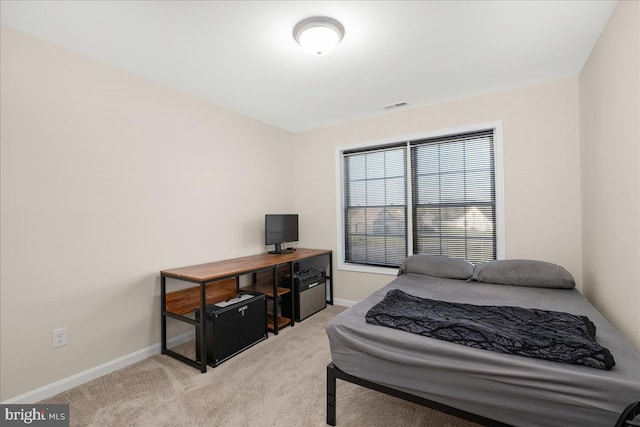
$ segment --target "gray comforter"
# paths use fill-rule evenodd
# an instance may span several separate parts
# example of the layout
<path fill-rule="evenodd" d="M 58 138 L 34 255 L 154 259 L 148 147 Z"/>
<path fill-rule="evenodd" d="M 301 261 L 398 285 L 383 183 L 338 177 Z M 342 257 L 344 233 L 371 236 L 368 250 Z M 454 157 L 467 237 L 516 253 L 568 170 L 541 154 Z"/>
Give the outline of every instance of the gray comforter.
<path fill-rule="evenodd" d="M 564 312 L 508 306 L 482 305 L 455 303 L 418 297 L 397 289 L 388 292 L 381 302 L 372 307 L 366 314 L 366 323 L 393 328 L 474 348 L 559 362 L 581 365 L 601 369 L 610 370 L 616 364 L 610 352 L 595 341 L 595 325 L 585 316 L 579 316 Z"/>

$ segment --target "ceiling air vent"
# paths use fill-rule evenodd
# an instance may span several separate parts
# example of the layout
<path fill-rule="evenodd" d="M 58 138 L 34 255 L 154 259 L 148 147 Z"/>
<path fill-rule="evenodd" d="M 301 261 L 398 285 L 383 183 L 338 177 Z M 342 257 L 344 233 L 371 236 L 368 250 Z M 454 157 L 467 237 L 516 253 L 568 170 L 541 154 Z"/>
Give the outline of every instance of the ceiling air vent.
<path fill-rule="evenodd" d="M 407 102 L 403 101 L 402 102 L 398 102 L 382 106 L 386 110 L 394 109 L 395 108 L 402 107 L 407 105 Z"/>

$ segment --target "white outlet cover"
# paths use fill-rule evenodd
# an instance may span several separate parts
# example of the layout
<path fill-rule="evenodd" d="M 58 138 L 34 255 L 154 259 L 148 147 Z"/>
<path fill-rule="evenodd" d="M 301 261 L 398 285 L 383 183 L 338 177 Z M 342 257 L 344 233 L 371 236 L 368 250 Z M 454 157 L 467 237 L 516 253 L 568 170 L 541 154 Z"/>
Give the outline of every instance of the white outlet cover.
<path fill-rule="evenodd" d="M 56 329 L 52 331 L 52 342 L 53 348 L 57 348 L 59 347 L 66 346 L 67 344 L 67 327 L 63 327 L 63 328 Z"/>

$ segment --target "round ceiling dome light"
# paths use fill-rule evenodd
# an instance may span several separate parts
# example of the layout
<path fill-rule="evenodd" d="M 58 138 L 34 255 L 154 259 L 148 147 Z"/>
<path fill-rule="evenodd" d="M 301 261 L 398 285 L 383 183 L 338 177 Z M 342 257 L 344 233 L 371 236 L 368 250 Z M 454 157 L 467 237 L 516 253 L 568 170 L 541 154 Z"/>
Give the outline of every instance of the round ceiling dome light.
<path fill-rule="evenodd" d="M 301 21 L 293 28 L 293 37 L 302 47 L 317 55 L 323 55 L 333 50 L 338 44 L 344 36 L 344 27 L 337 20 L 328 17 L 314 16 Z"/>

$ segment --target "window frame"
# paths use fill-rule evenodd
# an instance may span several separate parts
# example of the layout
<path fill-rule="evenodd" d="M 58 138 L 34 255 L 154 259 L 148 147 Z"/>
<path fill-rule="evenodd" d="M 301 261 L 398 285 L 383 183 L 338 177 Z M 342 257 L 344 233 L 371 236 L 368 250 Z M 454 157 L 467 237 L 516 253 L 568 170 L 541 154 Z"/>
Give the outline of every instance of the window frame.
<path fill-rule="evenodd" d="M 391 145 L 406 144 L 406 149 L 410 150 L 410 142 L 418 140 L 445 137 L 459 134 L 493 130 L 494 156 L 496 227 L 496 259 L 504 259 L 506 250 L 505 245 L 503 158 L 503 124 L 501 120 L 476 124 L 425 132 L 371 141 L 367 141 L 336 147 L 335 153 L 336 157 L 337 233 L 338 270 L 391 275 L 397 274 L 398 268 L 356 264 L 345 262 L 345 250 L 344 185 L 344 158 L 343 153 L 346 151 L 376 149 Z M 406 167 L 408 196 L 407 205 L 407 256 L 413 255 L 413 217 L 412 213 L 413 205 L 411 198 L 412 187 L 411 161 L 407 161 Z"/>

